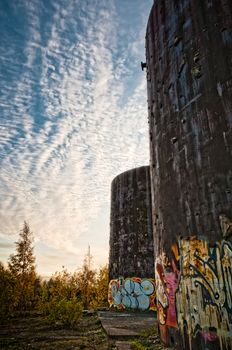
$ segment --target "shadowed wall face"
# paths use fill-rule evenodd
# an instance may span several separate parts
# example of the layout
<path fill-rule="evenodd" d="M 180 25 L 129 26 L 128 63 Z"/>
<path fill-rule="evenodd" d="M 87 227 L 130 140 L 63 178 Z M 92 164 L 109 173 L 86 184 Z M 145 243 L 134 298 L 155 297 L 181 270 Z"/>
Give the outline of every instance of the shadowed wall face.
<path fill-rule="evenodd" d="M 151 165 L 151 179 L 153 210 L 153 227 L 154 235 L 157 305 L 161 338 L 166 343 L 176 343 L 178 348 L 195 349 L 231 349 L 232 327 L 232 201 L 232 2 L 228 0 L 188 0 L 172 1 L 156 0 L 150 15 L 147 28 L 146 43 L 148 97 L 150 135 Z"/>
<path fill-rule="evenodd" d="M 153 239 L 151 217 L 150 171 L 150 167 L 146 166 L 131 170 L 119 175 L 113 180 L 111 190 L 111 214 L 109 272 L 110 280 L 119 278 L 120 276 L 125 277 L 134 277 L 147 278 L 154 277 L 154 266 Z"/>
<path fill-rule="evenodd" d="M 109 287 L 109 295 L 108 297 L 109 305 L 121 309 L 129 308 L 138 309 L 142 311 L 155 309 L 155 293 L 154 268 L 154 255 L 153 238 L 151 216 L 151 198 L 150 175 L 150 167 L 146 166 L 128 171 L 119 175 L 113 180 L 111 190 L 111 218 L 110 243 L 109 276 L 110 280 Z"/>

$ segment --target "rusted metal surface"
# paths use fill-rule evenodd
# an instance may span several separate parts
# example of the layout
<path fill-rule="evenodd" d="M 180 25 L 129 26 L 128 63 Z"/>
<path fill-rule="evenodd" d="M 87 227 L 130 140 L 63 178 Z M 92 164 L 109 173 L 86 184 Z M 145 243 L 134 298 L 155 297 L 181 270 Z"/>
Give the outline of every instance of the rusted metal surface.
<path fill-rule="evenodd" d="M 109 269 L 109 274 L 110 280 L 119 278 L 134 277 L 147 278 L 154 277 L 154 266 L 153 239 L 151 217 L 151 203 L 150 180 L 150 173 L 148 165 L 140 168 L 133 169 L 119 175 L 113 180 L 111 190 L 111 212 L 110 235 L 110 246 Z"/>
<path fill-rule="evenodd" d="M 232 241 L 231 237 L 232 231 L 232 4 L 231 0 L 156 0 L 150 15 L 147 28 L 146 43 L 147 78 L 151 160 L 151 179 L 153 210 L 153 223 L 156 269 L 157 298 L 160 332 L 163 342 L 174 345 L 179 349 L 228 349 L 232 349 Z"/>

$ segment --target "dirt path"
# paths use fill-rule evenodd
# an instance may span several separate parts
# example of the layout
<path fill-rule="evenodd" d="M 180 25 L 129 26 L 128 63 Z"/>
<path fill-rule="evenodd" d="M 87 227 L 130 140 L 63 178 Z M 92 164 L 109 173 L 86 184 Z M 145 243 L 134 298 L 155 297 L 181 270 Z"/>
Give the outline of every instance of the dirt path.
<path fill-rule="evenodd" d="M 123 341 L 123 339 L 109 339 L 102 328 L 101 323 L 97 315 L 83 315 L 78 326 L 75 330 L 66 329 L 58 324 L 54 326 L 47 324 L 45 318 L 40 315 L 31 315 L 26 317 L 16 318 L 12 320 L 8 323 L 0 326 L 0 350 L 71 350 L 79 350 L 83 349 L 102 350 L 131 349 L 138 350 L 157 350 L 166 349 L 160 344 L 158 335 L 156 330 L 152 329 L 145 334 L 141 334 L 139 338 Z"/>
<path fill-rule="evenodd" d="M 96 349 L 102 350 L 111 349 L 114 344 L 109 342 L 106 335 L 103 330 L 100 322 L 97 316 L 83 316 L 78 327 L 74 330 L 66 329 L 59 325 L 53 326 L 48 325 L 43 317 L 34 315 L 22 318 L 17 318 L 11 321 L 10 323 L 0 326 L 0 349 L 13 350 L 25 350 L 29 349 L 44 350 L 58 350 Z"/>

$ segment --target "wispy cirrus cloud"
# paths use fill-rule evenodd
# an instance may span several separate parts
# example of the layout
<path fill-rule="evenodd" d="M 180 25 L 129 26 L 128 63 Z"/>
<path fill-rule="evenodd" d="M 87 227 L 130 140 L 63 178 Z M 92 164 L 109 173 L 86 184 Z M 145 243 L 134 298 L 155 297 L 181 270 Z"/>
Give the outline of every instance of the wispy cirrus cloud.
<path fill-rule="evenodd" d="M 148 146 L 146 93 L 145 77 L 140 70 L 140 61 L 144 56 L 144 39 L 147 17 L 152 1 L 121 1 L 72 1 L 67 4 L 61 1 L 46 6 L 42 1 L 34 0 L 29 4 L 25 3 L 22 9 L 24 22 L 18 23 L 19 36 L 7 44 L 8 51 L 0 50 L 2 61 L 7 71 L 0 71 L 2 93 L 0 97 L 0 160 L 1 164 L 0 183 L 1 204 L 0 209 L 0 233 L 7 235 L 17 232 L 22 225 L 23 220 L 28 220 L 37 240 L 55 248 L 75 253 L 77 257 L 77 263 L 82 260 L 87 241 L 92 243 L 93 254 L 98 256 L 98 262 L 106 260 L 107 255 L 109 227 L 107 223 L 110 204 L 110 183 L 117 174 L 128 169 L 149 163 Z M 6 18 L 19 11 L 18 4 L 12 3 L 9 14 L 5 13 Z M 9 28 L 4 37 L 5 41 L 14 36 Z M 27 32 L 23 31 L 22 23 L 27 23 Z M 20 45 L 21 55 L 15 55 Z"/>

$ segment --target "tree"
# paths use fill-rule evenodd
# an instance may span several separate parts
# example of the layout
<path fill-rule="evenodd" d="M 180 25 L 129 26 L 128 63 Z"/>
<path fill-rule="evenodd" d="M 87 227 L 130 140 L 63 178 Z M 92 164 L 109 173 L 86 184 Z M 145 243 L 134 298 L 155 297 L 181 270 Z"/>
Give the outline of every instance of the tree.
<path fill-rule="evenodd" d="M 11 255 L 10 256 L 8 266 L 9 264 L 9 269 L 12 273 L 14 275 L 20 277 L 25 275 L 26 274 L 31 274 L 35 272 L 35 258 L 33 254 L 33 249 L 32 245 L 33 239 L 32 233 L 30 230 L 29 225 L 28 225 L 25 220 L 23 229 L 21 230 L 19 234 L 20 238 L 16 243 L 15 241 L 16 247 L 16 253 Z"/>
<path fill-rule="evenodd" d="M 10 255 L 8 263 L 9 270 L 13 276 L 17 279 L 17 285 L 14 292 L 15 303 L 20 311 L 22 311 L 31 308 L 35 299 L 35 284 L 36 280 L 35 263 L 35 257 L 33 253 L 33 245 L 32 247 L 33 240 L 33 236 L 28 224 L 24 221 L 24 226 L 19 235 L 19 241 L 15 242 L 16 246 L 16 250 L 15 254 Z"/>
<path fill-rule="evenodd" d="M 74 275 L 65 270 L 61 272 L 57 272 L 51 277 L 49 281 L 44 281 L 42 285 L 41 292 L 41 297 L 39 305 L 39 309 L 46 315 L 48 322 L 53 323 L 59 322 L 65 326 L 71 327 L 75 327 L 77 325 L 82 314 L 82 303 L 78 300 L 77 295 L 79 291 L 79 286 L 77 281 Z"/>
<path fill-rule="evenodd" d="M 108 272 L 108 266 L 106 265 L 99 269 L 96 281 L 96 294 L 95 298 L 96 298 L 97 307 L 104 307 L 108 306 L 108 287 L 109 283 Z"/>
<path fill-rule="evenodd" d="M 0 321 L 3 322 L 8 319 L 9 315 L 10 317 L 14 310 L 14 305 L 13 300 L 14 302 L 13 294 L 15 283 L 15 281 L 8 269 L 7 270 L 1 262 L 0 263 L 0 301 L 1 299 L 0 306 Z"/>
<path fill-rule="evenodd" d="M 79 287 L 81 295 L 83 305 L 85 309 L 89 309 L 88 308 L 93 306 L 92 303 L 95 293 L 95 281 L 96 271 L 92 269 L 92 257 L 90 253 L 90 247 L 88 247 L 88 251 L 84 259 L 83 265 L 81 270 L 78 274 L 77 278 L 79 282 Z"/>

